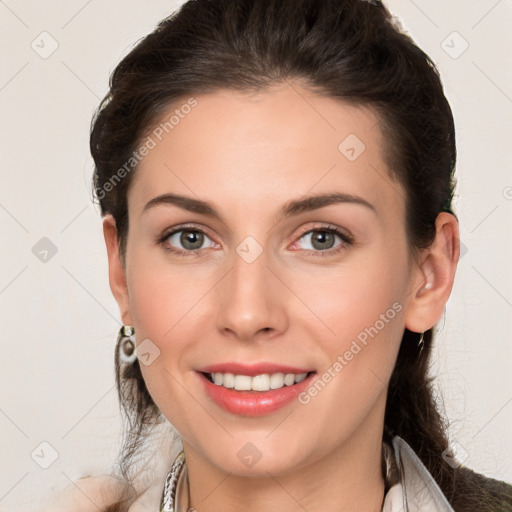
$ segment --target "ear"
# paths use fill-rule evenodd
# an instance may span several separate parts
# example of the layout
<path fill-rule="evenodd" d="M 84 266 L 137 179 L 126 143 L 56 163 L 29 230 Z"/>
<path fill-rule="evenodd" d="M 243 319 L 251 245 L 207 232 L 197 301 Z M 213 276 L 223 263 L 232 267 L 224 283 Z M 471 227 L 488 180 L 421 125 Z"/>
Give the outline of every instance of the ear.
<path fill-rule="evenodd" d="M 460 253 L 460 245 L 458 221 L 454 215 L 446 212 L 440 212 L 436 220 L 436 234 L 435 239 L 429 248 L 423 250 L 420 254 L 420 261 L 416 263 L 411 275 L 411 283 L 405 316 L 405 326 L 409 331 L 421 333 L 431 328 L 438 322 L 442 315 L 452 289 L 457 265 Z"/>
<path fill-rule="evenodd" d="M 122 321 L 126 325 L 133 325 L 129 309 L 129 299 L 126 278 L 125 266 L 121 258 L 119 250 L 119 242 L 117 234 L 117 230 L 115 220 L 112 215 L 107 214 L 103 221 L 103 231 L 108 255 L 109 277 L 110 288 L 117 302 L 120 312 Z"/>

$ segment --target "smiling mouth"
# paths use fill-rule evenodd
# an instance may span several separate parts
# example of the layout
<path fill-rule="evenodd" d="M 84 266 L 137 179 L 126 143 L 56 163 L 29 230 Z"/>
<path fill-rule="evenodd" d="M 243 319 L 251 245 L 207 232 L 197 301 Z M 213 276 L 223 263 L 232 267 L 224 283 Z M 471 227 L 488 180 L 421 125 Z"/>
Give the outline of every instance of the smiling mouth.
<path fill-rule="evenodd" d="M 237 391 L 243 391 L 266 392 L 292 386 L 301 382 L 316 372 L 313 371 L 299 374 L 291 373 L 284 373 L 280 372 L 269 374 L 262 374 L 251 376 L 239 374 L 227 373 L 211 373 L 201 372 L 204 377 L 212 383 L 220 387 Z"/>

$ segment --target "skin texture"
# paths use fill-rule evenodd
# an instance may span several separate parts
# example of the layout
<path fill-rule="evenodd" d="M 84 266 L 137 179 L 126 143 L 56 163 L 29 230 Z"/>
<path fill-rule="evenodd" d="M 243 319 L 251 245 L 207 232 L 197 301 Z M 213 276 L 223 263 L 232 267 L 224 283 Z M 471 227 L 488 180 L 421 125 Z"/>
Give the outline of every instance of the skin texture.
<path fill-rule="evenodd" d="M 158 143 L 141 162 L 128 193 L 129 227 L 125 262 L 120 258 L 114 219 L 108 214 L 104 220 L 104 234 L 108 252 L 110 284 L 125 324 L 134 326 L 138 344 L 147 339 L 161 352 L 151 365 L 141 365 L 147 387 L 161 411 L 182 435 L 189 473 L 191 504 L 200 512 L 262 509 L 324 511 L 381 510 L 384 486 L 381 470 L 381 447 L 386 394 L 404 328 L 423 333 L 440 319 L 452 288 L 459 253 L 457 220 L 451 214 L 440 213 L 436 222 L 437 236 L 431 247 L 414 256 L 408 248 L 405 227 L 405 192 L 386 167 L 383 150 L 386 144 L 374 112 L 315 94 L 292 82 L 255 94 L 220 91 L 196 97 L 198 105 Z M 266 361 L 314 369 L 319 377 L 348 349 L 359 334 L 382 318 L 395 303 L 395 315 L 368 342 L 307 405 L 295 401 L 279 410 L 261 417 L 246 417 L 226 412 L 204 394 L 197 368 L 227 361 L 247 363 Z M 356 203 L 338 203 L 278 220 L 280 208 L 290 200 L 331 192 L 355 195 L 374 205 L 372 209 Z M 223 217 L 219 220 L 169 204 L 143 209 L 150 200 L 167 192 L 211 202 Z M 181 255 L 166 251 L 164 247 L 192 251 L 180 241 L 180 233 L 158 242 L 170 229 L 184 224 L 207 233 L 195 254 Z M 365 144 L 365 150 L 352 162 L 337 147 L 351 133 Z M 331 225 L 352 236 L 354 243 L 349 245 L 336 235 L 320 249 L 312 242 Z M 235 250 L 250 235 L 263 251 L 251 264 Z M 250 441 L 262 456 L 250 469 L 236 455 Z"/>

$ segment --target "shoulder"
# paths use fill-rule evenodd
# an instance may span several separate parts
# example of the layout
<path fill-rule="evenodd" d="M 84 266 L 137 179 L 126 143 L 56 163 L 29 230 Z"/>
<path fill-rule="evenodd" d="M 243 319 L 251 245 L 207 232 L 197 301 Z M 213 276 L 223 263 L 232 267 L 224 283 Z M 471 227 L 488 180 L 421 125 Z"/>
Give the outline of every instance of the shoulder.
<path fill-rule="evenodd" d="M 68 485 L 59 495 L 54 497 L 50 506 L 43 511 L 46 512 L 68 512 L 71 510 L 74 512 L 108 512 L 109 508 L 123 500 L 127 493 L 128 489 L 125 483 L 121 480 L 111 475 L 100 475 L 97 476 L 80 479 Z"/>
<path fill-rule="evenodd" d="M 477 501 L 482 503 L 482 510 L 488 510 L 494 512 L 512 512 L 512 485 L 503 481 L 487 477 L 466 467 L 462 466 L 457 469 L 456 477 L 454 481 L 456 489 L 453 505 L 455 509 L 463 511 L 467 510 L 464 505 L 472 498 L 471 502 Z"/>
<path fill-rule="evenodd" d="M 414 505 L 411 510 L 430 510 L 424 503 L 433 503 L 432 510 L 447 510 L 459 512 L 473 512 L 477 510 L 481 512 L 512 512 L 512 485 L 502 481 L 487 477 L 465 466 L 461 465 L 450 470 L 449 478 L 440 479 L 441 473 L 437 474 L 439 481 L 435 479 L 407 442 L 396 435 L 392 442 L 395 449 L 395 455 L 405 493 L 405 501 Z"/>
<path fill-rule="evenodd" d="M 55 498 L 49 507 L 45 508 L 42 512 L 119 512 L 123 511 L 138 512 L 145 512 L 149 510 L 159 510 L 163 483 L 158 477 L 148 485 L 147 483 L 139 484 L 137 489 L 124 480 L 112 475 L 105 474 L 81 479 L 69 484 L 66 489 Z"/>

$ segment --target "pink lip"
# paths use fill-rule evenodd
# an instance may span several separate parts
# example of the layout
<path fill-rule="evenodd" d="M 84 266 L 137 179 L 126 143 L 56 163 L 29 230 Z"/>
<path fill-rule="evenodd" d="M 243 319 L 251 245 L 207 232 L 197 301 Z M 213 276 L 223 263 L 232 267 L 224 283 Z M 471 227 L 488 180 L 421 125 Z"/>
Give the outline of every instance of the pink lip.
<path fill-rule="evenodd" d="M 214 384 L 202 373 L 197 373 L 201 381 L 207 396 L 225 410 L 233 414 L 245 416 L 260 416 L 271 413 L 289 404 L 296 399 L 299 394 L 311 385 L 317 373 L 312 373 L 304 380 L 298 383 L 278 389 L 263 392 L 251 391 L 238 391 Z M 242 375 L 256 375 L 264 373 L 306 373 L 306 370 L 292 368 L 279 365 L 260 365 L 254 366 L 227 364 L 229 365 L 215 365 L 205 368 L 203 373 L 234 373 Z"/>
<path fill-rule="evenodd" d="M 256 363 L 252 364 L 245 364 L 233 362 L 228 362 L 211 365 L 203 368 L 197 369 L 198 372 L 205 373 L 232 373 L 237 375 L 256 376 L 254 375 L 266 374 L 283 373 L 285 374 L 292 373 L 296 374 L 307 373 L 314 370 L 312 369 L 308 369 L 300 368 L 267 362 Z"/>

